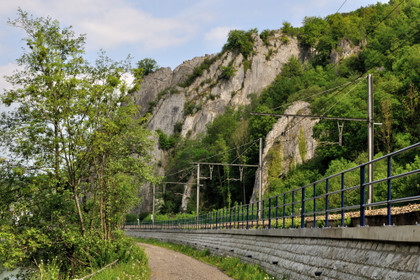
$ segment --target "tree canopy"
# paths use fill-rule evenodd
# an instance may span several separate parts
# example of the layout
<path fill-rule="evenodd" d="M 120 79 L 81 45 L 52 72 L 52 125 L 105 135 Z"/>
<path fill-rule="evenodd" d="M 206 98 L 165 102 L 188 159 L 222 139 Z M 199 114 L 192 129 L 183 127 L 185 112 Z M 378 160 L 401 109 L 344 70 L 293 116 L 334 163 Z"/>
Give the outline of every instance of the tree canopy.
<path fill-rule="evenodd" d="M 122 240 L 117 233 L 124 221 L 123 216 L 138 200 L 137 194 L 143 182 L 153 180 L 149 154 L 151 142 L 143 118 L 135 118 L 139 111 L 127 93 L 130 88 L 123 76 L 130 71 L 129 59 L 123 62 L 114 62 L 101 52 L 94 66 L 84 59 L 85 36 L 75 34 L 71 27 L 61 28 L 58 21 L 50 18 L 36 18 L 19 9 L 17 19 L 8 21 L 11 25 L 22 29 L 26 32 L 24 53 L 17 61 L 22 68 L 6 78 L 14 87 L 1 95 L 1 101 L 7 105 L 17 104 L 18 108 L 0 117 L 0 145 L 9 151 L 11 156 L 1 162 L 0 187 L 0 224 L 1 240 L 9 240 L 0 244 L 0 260 L 4 267 L 11 268 L 15 265 L 33 265 L 42 261 L 52 261 L 53 255 L 59 259 L 62 272 L 75 275 L 86 268 L 104 265 L 113 257 L 123 253 L 114 245 Z M 140 84 L 141 78 L 137 77 L 136 82 Z"/>

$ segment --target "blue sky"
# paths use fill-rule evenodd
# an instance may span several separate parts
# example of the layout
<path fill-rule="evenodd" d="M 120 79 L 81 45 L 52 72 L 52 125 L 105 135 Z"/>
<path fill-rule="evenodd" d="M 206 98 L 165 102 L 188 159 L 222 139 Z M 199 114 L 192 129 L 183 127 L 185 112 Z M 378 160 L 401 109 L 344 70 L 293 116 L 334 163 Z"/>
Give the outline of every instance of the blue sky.
<path fill-rule="evenodd" d="M 86 52 L 87 58 L 93 61 L 99 49 L 103 49 L 113 60 L 123 60 L 131 53 L 134 62 L 147 57 L 155 59 L 160 66 L 174 68 L 183 62 L 197 56 L 219 52 L 226 41 L 228 30 L 236 29 L 247 30 L 255 27 L 260 31 L 267 29 L 279 29 L 284 21 L 288 21 L 294 26 L 301 26 L 304 16 L 315 16 L 324 17 L 335 12 L 341 7 L 340 12 L 346 12 L 378 2 L 387 3 L 383 0 L 320 0 L 314 1 L 304 0 L 173 0 L 34 0 L 0 0 L 0 91 L 9 86 L 2 78 L 16 68 L 16 59 L 21 56 L 24 44 L 22 39 L 24 35 L 22 31 L 7 24 L 7 18 L 16 19 L 18 6 L 37 17 L 49 16 L 60 21 L 62 26 L 72 25 L 77 34 L 86 34 L 87 38 Z"/>

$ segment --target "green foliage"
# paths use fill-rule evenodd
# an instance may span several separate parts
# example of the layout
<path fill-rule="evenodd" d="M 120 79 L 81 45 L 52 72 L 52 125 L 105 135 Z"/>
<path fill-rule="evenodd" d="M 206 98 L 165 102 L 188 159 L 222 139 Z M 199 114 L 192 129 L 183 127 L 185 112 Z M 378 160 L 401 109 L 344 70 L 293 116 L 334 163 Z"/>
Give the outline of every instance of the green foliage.
<path fill-rule="evenodd" d="M 216 56 L 215 56 L 211 58 L 206 57 L 202 63 L 198 67 L 194 68 L 193 73 L 189 75 L 185 81 L 179 84 L 180 87 L 187 87 L 193 84 L 195 80 L 203 74 L 206 70 L 208 71 L 211 65 L 216 61 L 218 57 Z"/>
<path fill-rule="evenodd" d="M 236 70 L 232 65 L 227 65 L 229 66 L 220 66 L 221 73 L 218 75 L 219 79 L 224 80 L 228 80 L 235 76 Z"/>
<path fill-rule="evenodd" d="M 140 248 L 137 244 L 133 244 L 130 248 L 129 255 L 126 262 L 119 262 L 115 265 L 108 268 L 95 275 L 89 279 L 98 280 L 103 280 L 126 279 L 138 279 L 143 280 L 149 279 L 150 274 L 150 270 L 148 266 L 148 261 L 144 249 Z"/>
<path fill-rule="evenodd" d="M 64 277 L 75 276 L 86 270 L 99 267 L 117 258 L 124 262 L 128 244 L 118 230 L 124 222 L 125 215 L 139 200 L 137 193 L 144 181 L 153 181 L 150 153 L 150 132 L 145 128 L 145 118 L 134 118 L 139 112 L 129 94 L 129 87 L 121 77 L 130 70 L 129 58 L 126 62 L 114 62 L 101 53 L 95 65 L 89 65 L 83 57 L 85 37 L 75 35 L 71 28 L 61 28 L 58 21 L 47 18 L 35 18 L 18 9 L 19 18 L 8 23 L 24 30 L 27 36 L 25 40 L 27 47 L 18 62 L 23 68 L 6 79 L 15 86 L 1 94 L 1 101 L 8 105 L 17 102 L 20 106 L 16 111 L 3 114 L 0 120 L 0 146 L 11 153 L 13 160 L 0 161 L 0 239 L 8 241 L 0 243 L 0 262 L 6 267 L 22 266 L 30 268 L 37 264 L 40 273 L 45 273 L 53 277 L 58 273 Z M 135 71 L 137 87 L 141 81 L 140 72 Z"/>
<path fill-rule="evenodd" d="M 31 277 L 31 279 L 35 280 L 36 279 L 47 280 L 64 279 L 68 277 L 62 277 L 60 274 L 60 267 L 58 263 L 57 264 L 57 259 L 53 259 L 52 261 L 46 264 L 45 265 L 42 259 L 40 263 L 41 264 L 37 264 L 38 268 L 38 270 L 36 274 Z"/>
<path fill-rule="evenodd" d="M 159 66 L 156 61 L 156 60 L 149 58 L 145 58 L 137 62 L 137 67 L 142 70 L 143 75 L 145 76 L 158 70 Z"/>
<path fill-rule="evenodd" d="M 282 44 L 286 45 L 290 42 L 290 38 L 288 36 L 282 35 L 280 39 L 282 43 Z"/>
<path fill-rule="evenodd" d="M 261 32 L 259 36 L 266 46 L 269 46 L 270 45 L 269 41 L 272 36 L 274 36 L 275 32 L 274 30 L 270 30 L 266 29 Z"/>
<path fill-rule="evenodd" d="M 283 77 L 289 78 L 298 77 L 302 75 L 304 70 L 303 67 L 302 63 L 299 60 L 299 59 L 293 56 L 292 56 L 287 63 L 283 65 L 282 71 L 280 75 Z"/>
<path fill-rule="evenodd" d="M 193 100 L 190 101 L 185 103 L 184 106 L 184 115 L 190 115 L 194 114 L 197 110 L 201 110 L 201 106 L 200 105 L 196 105 L 196 102 Z"/>
<path fill-rule="evenodd" d="M 267 61 L 271 59 L 271 56 L 276 52 L 271 48 L 270 48 L 267 53 L 265 57 Z"/>
<path fill-rule="evenodd" d="M 167 174 L 171 174 L 189 167 L 188 162 L 210 158 L 217 162 L 244 162 L 258 165 L 258 146 L 254 145 L 248 149 L 239 148 L 241 143 L 245 144 L 265 137 L 278 118 L 270 116 L 253 116 L 249 112 L 282 113 L 293 101 L 304 100 L 310 103 L 313 115 L 336 116 L 354 118 L 366 118 L 366 81 L 358 78 L 364 73 L 372 73 L 374 77 L 374 110 L 375 120 L 384 124 L 375 131 L 375 154 L 386 154 L 420 141 L 420 119 L 417 115 L 420 110 L 418 57 L 420 39 L 417 33 L 420 4 L 416 1 L 409 0 L 404 2 L 380 3 L 345 14 L 337 14 L 322 18 L 315 17 L 305 18 L 302 28 L 294 28 L 288 23 L 283 23 L 283 35 L 288 38 L 297 36 L 301 46 L 308 48 L 313 55 L 311 60 L 304 63 L 294 56 L 283 67 L 281 74 L 259 95 L 250 95 L 251 105 L 241 108 L 235 108 L 238 112 L 227 110 L 225 114 L 218 116 L 207 128 L 207 135 L 200 135 L 194 140 L 183 140 L 173 151 Z M 287 174 L 282 174 L 282 162 L 278 146 L 268 155 L 272 162 L 269 166 L 269 196 L 282 193 L 343 170 L 367 160 L 366 152 L 367 126 L 360 122 L 345 122 L 343 133 L 343 146 L 337 144 L 339 134 L 336 121 L 322 120 L 313 128 L 314 136 L 318 143 L 314 159 L 301 166 L 296 166 Z M 246 184 L 227 179 L 238 178 L 238 170 L 234 168 L 215 168 L 212 181 L 206 180 L 201 191 L 201 209 L 220 209 L 231 203 L 249 201 L 253 184 L 256 170 L 245 170 Z M 252 32 L 236 31 L 231 32 L 224 49 L 244 53 L 244 70 L 248 69 L 248 62 L 252 53 Z M 343 39 L 352 47 L 356 47 L 361 51 L 340 61 L 338 65 L 330 65 L 332 51 L 343 52 L 339 44 Z M 395 184 L 395 197 L 403 196 L 404 192 L 416 194 L 418 182 L 399 180 Z M 414 168 L 405 159 L 399 159 L 392 165 L 399 170 Z M 346 206 L 358 202 L 358 195 L 350 191 L 346 197 Z M 301 157 L 305 157 L 304 136 L 299 132 L 299 150 Z M 357 183 L 358 177 L 357 173 L 348 175 L 347 187 Z M 377 188 L 376 198 L 384 198 L 384 185 Z M 383 176 L 385 167 L 378 163 L 375 174 Z M 180 200 L 172 198 L 174 212 L 179 210 Z M 340 198 L 336 195 L 330 197 L 332 205 L 338 205 Z M 209 177 L 210 173 L 207 168 L 202 168 L 203 176 Z M 340 186 L 333 180 L 331 188 L 336 191 Z M 270 32 L 262 31 L 262 38 L 269 38 Z M 172 180 L 186 180 L 183 173 Z M 190 113 L 196 109 L 191 102 Z M 397 4 L 399 9 L 392 11 Z M 273 51 L 266 56 L 272 57 Z M 313 206 L 308 202 L 308 209 Z M 322 193 L 321 187 L 317 192 Z"/>
<path fill-rule="evenodd" d="M 299 31 L 298 28 L 296 28 L 292 27 L 291 23 L 284 20 L 282 29 L 283 34 L 293 37 L 297 36 Z"/>
<path fill-rule="evenodd" d="M 247 31 L 237 30 L 231 30 L 228 35 L 227 43 L 223 46 L 223 52 L 228 51 L 236 51 L 240 53 L 244 56 L 245 59 L 248 59 L 251 54 L 253 50 L 254 43 L 253 34 L 254 34 L 258 33 L 257 29 L 252 29 Z"/>
<path fill-rule="evenodd" d="M 126 214 L 125 221 L 127 223 L 136 223 L 138 218 L 139 217 L 135 214 L 128 213 L 130 214 Z"/>
<path fill-rule="evenodd" d="M 248 59 L 249 60 L 244 60 L 243 63 L 244 73 L 246 73 L 248 69 L 249 70 L 250 70 L 252 66 L 252 61 Z"/>
<path fill-rule="evenodd" d="M 158 144 L 159 142 L 159 148 L 163 150 L 168 150 L 174 147 L 176 147 L 175 146 L 177 142 L 177 136 L 178 135 L 174 134 L 169 137 L 162 131 L 159 129 L 156 131 L 159 137 Z"/>

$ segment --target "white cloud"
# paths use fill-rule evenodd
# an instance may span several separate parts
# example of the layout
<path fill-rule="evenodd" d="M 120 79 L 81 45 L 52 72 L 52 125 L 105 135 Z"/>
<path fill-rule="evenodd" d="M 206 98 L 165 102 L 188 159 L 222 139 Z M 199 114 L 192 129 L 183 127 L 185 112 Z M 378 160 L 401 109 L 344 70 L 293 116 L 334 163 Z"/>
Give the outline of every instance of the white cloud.
<path fill-rule="evenodd" d="M 125 7 L 126 8 L 115 8 L 95 18 L 83 19 L 78 25 L 87 35 L 89 42 L 93 48 L 111 48 L 116 47 L 125 43 L 137 43 L 144 46 L 145 49 L 164 48 L 171 46 L 177 46 L 187 41 L 196 32 L 197 27 L 187 22 L 177 19 L 163 19 L 155 18 L 151 15 L 143 12 Z"/>
<path fill-rule="evenodd" d="M 9 63 L 5 65 L 0 65 L 0 90 L 2 93 L 4 89 L 9 89 L 12 87 L 4 78 L 4 76 L 8 76 L 14 73 L 12 72 L 20 67 L 17 64 L 13 63 Z"/>
<path fill-rule="evenodd" d="M 0 4 L 0 11 L 3 7 L 5 12 L 0 12 L 1 15 L 7 11 L 8 15 L 19 7 L 32 14 L 43 17 L 49 16 L 60 21 L 61 24 L 65 26 L 72 25 L 77 33 L 86 34 L 88 39 L 87 49 L 93 49 L 103 48 L 106 49 L 115 48 L 125 44 L 136 44 L 143 49 L 149 49 L 164 48 L 181 45 L 190 39 L 198 31 L 198 26 L 190 19 L 186 17 L 178 17 L 175 14 L 173 17 L 159 18 L 145 12 L 135 7 L 126 0 L 75 0 L 71 1 L 49 0 L 17 0 L 3 2 L 13 2 L 13 4 Z"/>
<path fill-rule="evenodd" d="M 218 45 L 222 45 L 226 42 L 228 35 L 229 31 L 233 30 L 236 28 L 225 26 L 221 27 L 217 27 L 212 29 L 208 32 L 205 35 L 204 40 L 211 43 L 211 44 Z"/>
<path fill-rule="evenodd" d="M 4 78 L 5 75 L 9 75 L 14 74 L 12 73 L 20 67 L 16 64 L 12 63 L 8 63 L 7 65 L 0 65 L 0 94 L 2 94 L 3 93 L 5 89 L 11 89 L 12 85 L 7 82 Z M 12 104 L 10 107 L 5 106 L 0 100 L 0 113 L 7 111 L 10 111 L 16 108 L 17 106 Z"/>

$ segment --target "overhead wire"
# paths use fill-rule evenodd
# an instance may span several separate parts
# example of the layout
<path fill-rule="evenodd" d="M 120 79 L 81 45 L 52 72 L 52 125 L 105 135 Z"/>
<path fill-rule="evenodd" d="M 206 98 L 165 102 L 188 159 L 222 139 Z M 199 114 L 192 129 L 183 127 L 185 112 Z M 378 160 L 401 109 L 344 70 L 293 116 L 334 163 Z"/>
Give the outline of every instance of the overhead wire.
<path fill-rule="evenodd" d="M 247 152 L 252 146 L 253 145 L 251 145 L 243 151 L 240 155 L 230 162 L 232 164 Z M 256 141 L 255 141 L 250 144 L 253 144 L 255 145 Z"/>
<path fill-rule="evenodd" d="M 207 157 L 199 159 L 198 161 L 200 162 L 204 162 L 207 161 L 212 158 L 223 155 L 229 152 L 238 148 L 245 147 L 243 146 L 250 145 L 255 143 L 260 140 L 258 139 L 244 144 L 238 147 L 235 147 L 221 153 Z M 164 177 L 167 177 L 173 176 L 179 173 L 191 170 L 196 168 L 193 166 L 188 168 L 169 174 Z"/>
<path fill-rule="evenodd" d="M 335 103 L 327 110 L 324 109 L 325 112 L 322 115 L 323 117 L 337 105 L 342 101 L 345 96 L 346 96 L 352 91 L 360 84 L 363 79 L 361 79 L 365 77 L 362 76 L 360 77 L 353 82 L 359 81 L 355 86 L 346 93 Z"/>
<path fill-rule="evenodd" d="M 337 96 L 349 86 L 354 83 L 358 82 L 357 84 L 329 108 L 324 112 L 322 116 L 324 116 L 343 100 L 343 98 L 356 88 L 358 84 L 362 81 L 362 77 L 366 74 L 362 74 L 354 80 L 324 91 L 314 94 L 303 99 L 296 101 L 302 101 L 307 100 L 314 97 L 337 89 L 342 87 L 343 88 L 332 96 Z M 400 1 L 402 2 L 397 3 L 391 11 L 377 24 L 376 24 L 372 30 L 374 30 L 383 22 L 390 17 L 390 15 L 405 1 Z M 205 158 L 200 159 L 199 161 L 205 161 L 212 158 L 225 154 L 237 148 L 235 147 L 224 152 Z M 271 112 L 286 106 L 293 104 L 293 102 L 290 102 L 268 110 L 272 111 Z M 182 172 L 191 170 L 196 168 L 194 166 L 168 175 L 166 176 L 172 176 Z M 284 132 L 285 134 L 293 128 L 302 122 L 305 119 L 301 119 L 285 131 Z M 345 0 L 338 9 L 335 13 L 338 13 L 348 0 Z M 249 144 L 255 143 L 259 139 L 249 142 L 239 147 L 245 146 Z M 231 162 L 234 162 L 248 150 L 248 148 L 238 157 Z M 400 44 L 397 48 L 391 51 L 392 54 L 396 49 L 400 48 L 402 44 Z M 411 38 L 417 35 L 420 31 L 417 31 Z M 410 39 L 408 37 L 404 42 Z"/>
<path fill-rule="evenodd" d="M 268 110 L 273 111 L 274 111 L 283 107 L 285 107 L 291 105 L 295 102 L 300 101 L 304 101 L 320 95 L 337 89 L 344 86 L 348 86 L 347 85 L 352 83 L 354 81 L 350 81 L 345 83 L 329 89 L 319 92 L 309 96 L 302 99 L 301 99 L 291 102 L 283 104 L 277 107 L 275 107 L 271 109 Z M 268 113 L 266 110 L 265 112 L 261 112 L 264 113 Z"/>
<path fill-rule="evenodd" d="M 347 1 L 348 0 L 344 0 L 344 1 L 341 5 L 336 12 L 337 14 L 340 10 L 344 5 Z"/>

